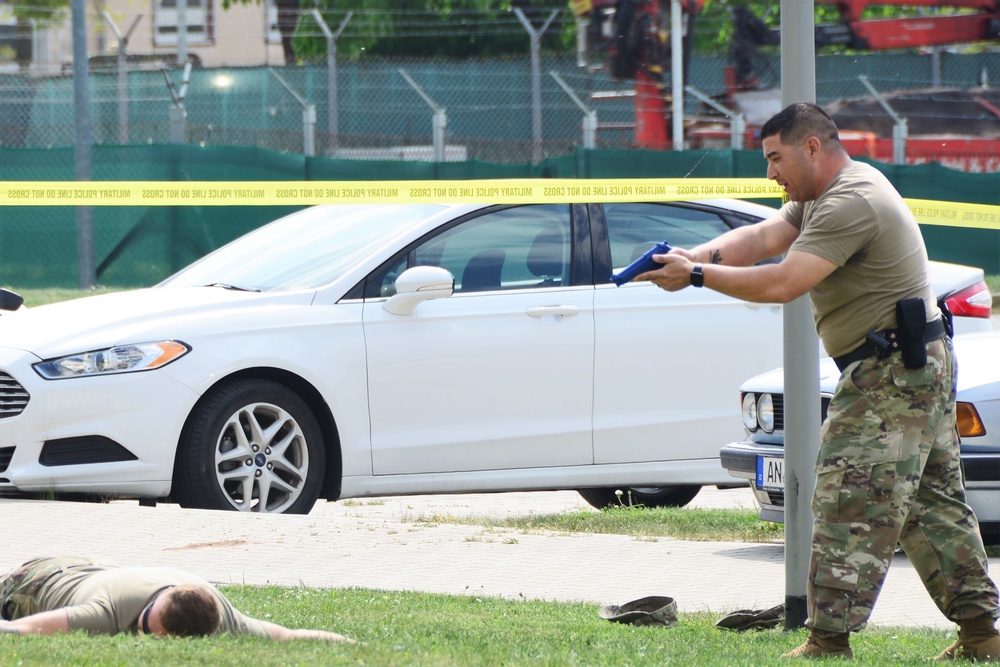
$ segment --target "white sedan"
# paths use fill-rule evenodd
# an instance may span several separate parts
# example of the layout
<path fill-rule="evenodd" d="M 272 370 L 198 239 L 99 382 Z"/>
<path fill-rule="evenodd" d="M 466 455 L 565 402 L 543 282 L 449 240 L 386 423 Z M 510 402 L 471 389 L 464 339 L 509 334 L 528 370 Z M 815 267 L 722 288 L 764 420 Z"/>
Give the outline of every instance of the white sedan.
<path fill-rule="evenodd" d="M 460 205 L 360 205 L 311 207 L 245 235 L 153 288 L 98 296 L 26 310 L 0 320 L 0 493 L 168 499 L 188 507 L 284 513 L 307 513 L 316 500 L 408 494 L 577 489 L 595 506 L 621 501 L 657 505 L 686 505 L 702 486 L 735 483 L 720 464 L 719 445 L 741 436 L 739 406 L 733 397 L 742 380 L 781 364 L 781 308 L 738 301 L 701 288 L 669 294 L 645 282 L 615 287 L 609 276 L 660 240 L 688 248 L 736 226 L 755 223 L 774 210 L 744 201 L 504 206 Z M 971 304 L 986 288 L 979 269 L 937 264 L 937 292 Z M 989 329 L 989 318 L 962 317 L 963 327 Z"/>

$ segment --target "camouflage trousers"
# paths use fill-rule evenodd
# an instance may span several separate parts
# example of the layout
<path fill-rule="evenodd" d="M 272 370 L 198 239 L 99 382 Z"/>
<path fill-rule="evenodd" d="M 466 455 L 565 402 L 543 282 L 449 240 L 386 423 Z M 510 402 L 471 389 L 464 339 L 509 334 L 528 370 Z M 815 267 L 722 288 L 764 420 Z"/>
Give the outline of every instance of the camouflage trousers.
<path fill-rule="evenodd" d="M 44 585 L 57 575 L 68 569 L 79 566 L 91 565 L 94 561 L 75 557 L 45 557 L 31 560 L 0 578 L 0 619 L 13 620 L 46 610 L 41 608 L 40 593 Z"/>
<path fill-rule="evenodd" d="M 898 353 L 884 360 L 872 357 L 848 366 L 840 380 L 823 425 L 817 467 L 817 484 L 812 504 L 815 520 L 807 589 L 808 627 L 835 632 L 859 631 L 866 625 L 883 584 L 897 545 L 901 544 L 931 597 L 945 616 L 954 621 L 998 613 L 998 589 L 987 573 L 987 560 L 976 516 L 966 503 L 955 419 L 955 389 L 956 367 L 950 338 L 929 343 L 927 366 L 916 370 L 905 369 Z"/>

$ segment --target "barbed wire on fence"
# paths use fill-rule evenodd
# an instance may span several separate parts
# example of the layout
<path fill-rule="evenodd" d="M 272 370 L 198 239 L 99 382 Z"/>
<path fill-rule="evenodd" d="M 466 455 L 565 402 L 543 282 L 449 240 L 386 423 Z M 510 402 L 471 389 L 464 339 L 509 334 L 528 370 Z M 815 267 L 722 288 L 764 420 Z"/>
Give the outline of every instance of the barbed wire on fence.
<path fill-rule="evenodd" d="M 215 50 L 225 46 L 222 32 L 241 15 L 252 17 L 257 32 L 240 34 L 243 42 L 261 41 L 254 57 L 234 50 L 223 65 L 194 67 L 184 103 L 183 141 L 190 144 L 255 146 L 290 153 L 304 153 L 308 145 L 319 156 L 373 159 L 427 159 L 435 137 L 444 135 L 444 158 L 516 163 L 569 153 L 585 143 L 584 111 L 565 89 L 571 90 L 597 119 L 593 141 L 596 148 L 629 148 L 635 145 L 635 82 L 613 79 L 592 52 L 583 64 L 578 54 L 565 51 L 565 35 L 581 29 L 568 9 L 527 8 L 528 18 L 536 28 L 553 19 L 542 43 L 539 96 L 532 97 L 531 35 L 516 14 L 455 9 L 444 20 L 437 14 L 392 8 L 356 12 L 299 10 L 295 16 L 296 40 L 321 47 L 308 53 L 301 66 L 281 66 L 280 83 L 260 49 L 276 47 L 273 5 L 246 6 L 235 3 L 232 9 L 217 12 Z M 111 23 L 129 18 L 107 0 L 108 15 L 88 7 L 88 21 L 103 37 L 104 52 L 94 55 L 89 82 L 94 143 L 164 144 L 174 140 L 171 109 L 177 106 L 167 83 L 181 79 L 172 42 L 157 48 L 153 33 L 154 16 L 144 17 L 124 59 L 125 76 L 120 78 Z M 822 55 L 817 58 L 817 94 L 820 104 L 869 96 L 858 77 L 863 74 L 880 91 L 916 90 L 932 86 L 985 89 L 1000 76 L 1000 50 L 973 52 L 900 52 Z M 0 146 L 57 148 L 74 145 L 73 85 L 63 63 L 55 69 L 38 68 L 0 74 Z M 433 40 L 506 38 L 505 47 L 522 51 L 500 57 L 455 59 L 385 56 L 362 51 L 329 61 L 323 51 L 328 43 L 320 22 L 329 30 L 343 20 L 338 46 L 376 35 L 387 37 L 414 45 Z M 684 83 L 714 100 L 733 103 L 725 74 L 730 64 L 728 53 L 701 50 L 691 57 Z M 972 124 L 968 104 L 941 98 L 932 111 L 913 115 L 936 118 L 956 131 Z M 780 85 L 780 65 L 777 51 L 763 48 L 754 64 L 763 91 Z M 727 124 L 727 119 L 692 95 L 682 102 L 687 121 Z M 712 35 L 724 31 L 723 17 L 699 17 L 696 29 Z M 438 117 L 401 74 L 402 70 L 440 107 Z M 206 46 L 195 39 L 190 48 L 190 57 L 208 62 Z M 670 93 L 669 67 L 663 92 Z M 435 123 L 446 123 L 436 136 Z"/>

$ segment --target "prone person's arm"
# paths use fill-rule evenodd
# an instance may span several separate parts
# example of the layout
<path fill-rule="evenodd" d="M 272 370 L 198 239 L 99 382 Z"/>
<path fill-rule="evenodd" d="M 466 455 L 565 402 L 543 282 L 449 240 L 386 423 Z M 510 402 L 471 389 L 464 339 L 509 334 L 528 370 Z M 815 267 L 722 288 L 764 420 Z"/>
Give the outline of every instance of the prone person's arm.
<path fill-rule="evenodd" d="M 0 621 L 0 633 L 49 635 L 70 632 L 68 615 L 65 609 L 56 609 L 27 616 L 11 621 Z"/>
<path fill-rule="evenodd" d="M 267 630 L 271 639 L 287 641 L 287 640 L 308 639 L 313 639 L 340 642 L 353 642 L 354 640 L 339 634 L 332 632 L 320 630 L 306 629 L 291 629 L 271 622 L 258 620 Z"/>

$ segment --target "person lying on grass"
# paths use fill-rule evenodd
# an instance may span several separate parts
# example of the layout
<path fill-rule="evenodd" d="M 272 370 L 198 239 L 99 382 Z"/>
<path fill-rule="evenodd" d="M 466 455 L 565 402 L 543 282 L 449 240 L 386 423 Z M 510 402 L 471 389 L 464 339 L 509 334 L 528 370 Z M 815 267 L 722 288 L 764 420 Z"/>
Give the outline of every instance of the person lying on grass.
<path fill-rule="evenodd" d="M 162 567 L 123 567 L 79 557 L 44 557 L 29 561 L 0 579 L 0 633 L 46 635 L 82 630 L 90 634 L 113 635 L 126 632 L 158 636 L 200 636 L 220 633 L 260 636 L 278 640 L 313 639 L 332 641 L 353 641 L 339 634 L 322 630 L 292 629 L 242 614 L 212 585 L 199 577 L 177 569 Z"/>

